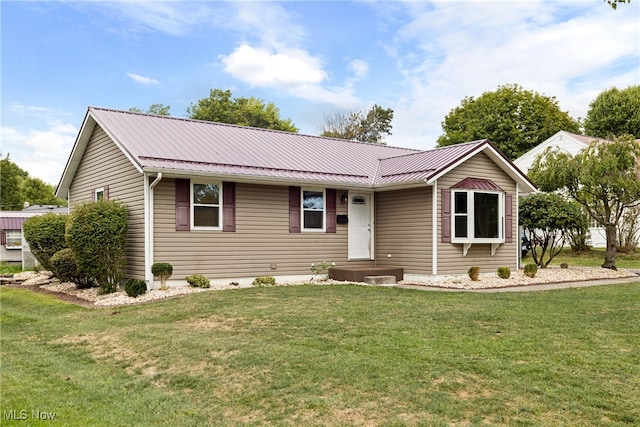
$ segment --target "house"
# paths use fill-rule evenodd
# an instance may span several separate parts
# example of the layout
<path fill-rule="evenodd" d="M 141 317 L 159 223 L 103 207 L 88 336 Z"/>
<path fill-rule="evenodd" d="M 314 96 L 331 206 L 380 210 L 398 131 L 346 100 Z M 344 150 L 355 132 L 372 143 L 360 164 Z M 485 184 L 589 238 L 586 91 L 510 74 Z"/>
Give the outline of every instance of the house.
<path fill-rule="evenodd" d="M 537 157 L 544 153 L 548 149 L 559 149 L 573 156 L 589 146 L 592 142 L 602 140 L 598 138 L 586 136 L 564 131 L 560 131 L 555 134 L 543 142 L 522 155 L 513 162 L 518 168 L 526 173 L 528 173 Z M 589 226 L 590 240 L 589 244 L 594 247 L 601 248 L 606 247 L 606 236 L 605 229 L 592 219 Z"/>
<path fill-rule="evenodd" d="M 188 275 L 201 272 L 214 282 L 249 281 L 258 276 L 269 275 L 282 280 L 310 279 L 310 264 L 326 261 L 341 267 L 402 267 L 405 280 L 464 273 L 475 264 L 490 272 L 501 266 L 518 267 L 517 202 L 520 192 L 534 192 L 535 186 L 488 140 L 423 151 L 179 118 L 89 107 L 57 189 L 57 197 L 68 198 L 70 209 L 80 203 L 102 198 L 121 201 L 129 207 L 129 229 L 127 247 L 127 277 L 142 278 L 152 286 L 151 264 L 164 261 L 173 264 L 173 279 L 181 280 Z"/>
<path fill-rule="evenodd" d="M 67 213 L 68 209 L 65 207 L 46 205 L 35 205 L 26 207 L 23 211 L 0 211 L 0 261 L 11 263 L 22 263 L 23 269 L 35 266 L 36 261 L 30 253 L 26 244 L 23 240 L 23 234 L 22 227 L 24 222 L 31 217 L 51 212 L 56 213 Z"/>

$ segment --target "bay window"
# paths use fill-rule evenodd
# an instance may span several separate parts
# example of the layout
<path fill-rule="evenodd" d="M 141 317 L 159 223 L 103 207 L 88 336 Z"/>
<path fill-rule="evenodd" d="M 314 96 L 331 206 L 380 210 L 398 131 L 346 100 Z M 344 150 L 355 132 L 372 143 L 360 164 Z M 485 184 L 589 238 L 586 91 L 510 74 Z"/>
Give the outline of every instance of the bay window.
<path fill-rule="evenodd" d="M 503 225 L 504 209 L 504 197 L 502 193 L 473 190 L 452 190 L 453 232 L 452 243 L 499 243 L 504 242 L 504 229 Z"/>

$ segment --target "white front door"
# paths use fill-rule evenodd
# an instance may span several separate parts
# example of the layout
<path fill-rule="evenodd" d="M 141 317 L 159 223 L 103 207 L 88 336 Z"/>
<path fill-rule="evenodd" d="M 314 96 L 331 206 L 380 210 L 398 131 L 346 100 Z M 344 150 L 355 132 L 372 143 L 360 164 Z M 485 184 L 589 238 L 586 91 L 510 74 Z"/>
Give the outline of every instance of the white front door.
<path fill-rule="evenodd" d="M 349 259 L 371 259 L 371 240 L 372 232 L 371 221 L 372 211 L 371 194 L 365 193 L 349 193 L 349 220 L 348 224 L 349 236 Z"/>

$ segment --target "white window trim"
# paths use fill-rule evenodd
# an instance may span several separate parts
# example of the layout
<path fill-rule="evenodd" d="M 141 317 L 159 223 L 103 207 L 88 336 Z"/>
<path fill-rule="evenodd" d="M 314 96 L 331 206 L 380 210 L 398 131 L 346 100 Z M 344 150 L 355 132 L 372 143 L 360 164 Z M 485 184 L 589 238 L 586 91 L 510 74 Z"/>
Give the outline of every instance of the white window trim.
<path fill-rule="evenodd" d="M 301 225 L 301 230 L 304 232 L 317 232 L 321 233 L 326 232 L 326 213 L 327 209 L 326 202 L 327 202 L 326 195 L 326 189 L 322 188 L 302 187 L 300 193 L 300 203 L 301 213 L 300 217 Z M 323 224 L 322 228 L 304 228 L 304 214 L 305 210 L 314 211 L 318 211 L 313 209 L 304 209 L 304 192 L 306 191 L 321 192 L 323 196 L 322 223 Z"/>
<path fill-rule="evenodd" d="M 505 201 L 504 192 L 487 190 L 459 189 L 451 189 L 451 231 L 452 243 L 473 244 L 490 244 L 505 243 L 504 231 L 505 223 L 504 207 Z M 467 193 L 467 227 L 468 235 L 475 236 L 474 220 L 475 216 L 474 205 L 474 197 L 475 193 L 490 194 L 495 194 L 499 196 L 498 203 L 498 209 L 499 223 L 498 232 L 499 236 L 496 238 L 478 238 L 470 237 L 464 238 L 456 237 L 455 218 L 456 218 L 455 209 L 455 193 Z"/>
<path fill-rule="evenodd" d="M 191 230 L 214 230 L 212 231 L 222 230 L 222 223 L 223 199 L 222 182 L 216 181 L 201 180 L 195 181 L 192 179 L 190 182 L 190 218 Z M 194 202 L 194 184 L 210 184 L 218 186 L 219 194 L 218 206 L 218 227 L 202 226 L 196 226 L 194 220 L 194 206 L 204 206 L 211 207 L 216 205 L 208 204 L 200 204 L 196 205 Z"/>
<path fill-rule="evenodd" d="M 6 250 L 18 250 L 22 249 L 23 244 L 23 240 L 24 238 L 21 230 L 6 230 L 5 235 L 6 240 L 7 244 L 4 245 Z M 19 245 L 8 245 L 9 239 L 17 239 L 14 237 L 10 237 L 10 233 L 15 233 L 19 235 L 20 243 Z"/>
<path fill-rule="evenodd" d="M 100 200 L 98 197 L 99 194 L 102 193 L 102 200 L 106 200 L 105 195 L 105 188 L 103 187 L 99 187 L 94 190 L 94 201 L 96 201 L 96 202 Z"/>

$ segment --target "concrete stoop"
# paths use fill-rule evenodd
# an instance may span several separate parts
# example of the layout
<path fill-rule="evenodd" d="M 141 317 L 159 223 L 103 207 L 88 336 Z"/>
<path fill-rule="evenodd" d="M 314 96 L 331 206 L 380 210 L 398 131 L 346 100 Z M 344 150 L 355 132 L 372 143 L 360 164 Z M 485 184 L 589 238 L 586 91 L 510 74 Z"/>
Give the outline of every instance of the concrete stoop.
<path fill-rule="evenodd" d="M 364 278 L 364 282 L 368 284 L 375 285 L 391 284 L 395 284 L 396 282 L 396 277 L 392 275 L 381 275 L 379 276 L 365 276 Z"/>

